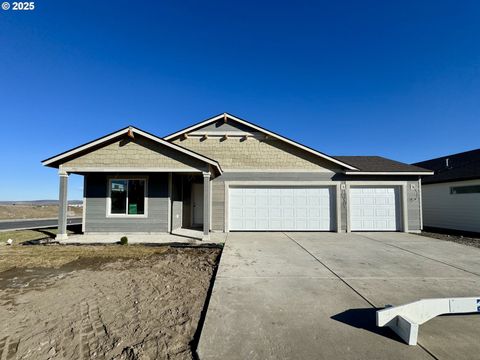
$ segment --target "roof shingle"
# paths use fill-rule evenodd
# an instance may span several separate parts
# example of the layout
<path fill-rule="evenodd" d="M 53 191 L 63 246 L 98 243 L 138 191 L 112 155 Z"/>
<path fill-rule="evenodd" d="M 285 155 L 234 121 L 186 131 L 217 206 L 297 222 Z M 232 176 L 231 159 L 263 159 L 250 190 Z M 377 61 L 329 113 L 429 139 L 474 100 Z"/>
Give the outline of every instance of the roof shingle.
<path fill-rule="evenodd" d="M 339 160 L 347 163 L 357 168 L 363 172 L 424 172 L 429 170 L 421 167 L 407 164 L 396 161 L 382 157 L 378 156 L 335 156 L 335 158 Z"/>
<path fill-rule="evenodd" d="M 480 177 L 480 149 L 476 149 L 470 151 L 449 155 L 437 158 L 416 163 L 414 165 L 423 167 L 434 171 L 436 174 L 427 178 L 423 181 L 426 184 L 454 181 L 478 179 Z"/>

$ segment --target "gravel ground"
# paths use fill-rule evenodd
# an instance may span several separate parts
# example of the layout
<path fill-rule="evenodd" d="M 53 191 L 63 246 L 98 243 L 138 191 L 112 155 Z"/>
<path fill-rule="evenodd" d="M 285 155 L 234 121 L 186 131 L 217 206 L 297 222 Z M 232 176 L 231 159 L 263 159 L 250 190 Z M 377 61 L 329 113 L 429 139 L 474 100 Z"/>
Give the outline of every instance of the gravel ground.
<path fill-rule="evenodd" d="M 78 259 L 56 268 L 49 267 L 35 268 L 14 268 L 0 273 L 0 359 L 193 359 L 192 345 L 215 267 L 220 253 L 219 249 L 169 248 L 161 253 L 154 253 L 140 257 L 119 259 L 91 257 Z"/>
<path fill-rule="evenodd" d="M 442 240 L 445 240 L 454 242 L 465 245 L 472 246 L 479 248 L 480 248 L 480 238 L 469 237 L 458 235 L 445 234 L 441 233 L 434 232 L 422 231 L 421 235 Z"/>

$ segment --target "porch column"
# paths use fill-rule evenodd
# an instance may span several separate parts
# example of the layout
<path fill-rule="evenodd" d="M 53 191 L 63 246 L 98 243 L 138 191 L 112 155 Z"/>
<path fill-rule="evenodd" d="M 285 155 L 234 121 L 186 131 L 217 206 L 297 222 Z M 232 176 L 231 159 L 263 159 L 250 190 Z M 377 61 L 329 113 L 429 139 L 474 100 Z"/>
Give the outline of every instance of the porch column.
<path fill-rule="evenodd" d="M 203 203 L 203 240 L 209 240 L 210 220 L 210 173 L 204 172 L 203 175 L 203 192 L 204 196 Z"/>
<path fill-rule="evenodd" d="M 67 218 L 68 204 L 67 195 L 68 177 L 68 173 L 61 169 L 59 171 L 59 204 L 58 227 L 58 233 L 56 236 L 56 240 L 67 240 Z"/>

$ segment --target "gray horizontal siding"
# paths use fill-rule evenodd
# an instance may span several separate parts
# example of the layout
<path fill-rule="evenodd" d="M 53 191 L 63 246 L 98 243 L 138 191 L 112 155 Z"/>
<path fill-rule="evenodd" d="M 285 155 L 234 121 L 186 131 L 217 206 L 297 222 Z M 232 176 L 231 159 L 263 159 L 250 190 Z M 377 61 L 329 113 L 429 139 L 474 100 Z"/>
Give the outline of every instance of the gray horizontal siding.
<path fill-rule="evenodd" d="M 85 193 L 86 197 L 86 203 L 85 214 L 86 218 L 85 225 L 85 232 L 168 232 L 168 174 L 148 174 L 148 188 L 147 192 L 148 200 L 148 217 L 144 218 L 108 218 L 106 213 L 107 211 L 108 182 L 109 174 L 88 174 L 85 181 L 86 187 Z M 117 178 L 123 178 L 120 174 Z"/>

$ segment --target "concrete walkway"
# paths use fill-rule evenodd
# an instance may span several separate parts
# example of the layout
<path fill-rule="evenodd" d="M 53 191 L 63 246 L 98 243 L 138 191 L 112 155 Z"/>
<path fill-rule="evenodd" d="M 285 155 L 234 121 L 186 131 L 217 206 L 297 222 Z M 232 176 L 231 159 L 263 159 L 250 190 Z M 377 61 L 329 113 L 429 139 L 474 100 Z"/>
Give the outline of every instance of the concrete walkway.
<path fill-rule="evenodd" d="M 420 327 L 419 346 L 407 346 L 389 330 L 375 327 L 375 308 L 390 304 L 397 305 L 427 297 L 480 296 L 480 249 L 411 234 L 397 233 L 364 233 L 348 234 L 326 233 L 230 233 L 227 238 L 200 340 L 198 353 L 201 360 L 214 359 L 474 359 L 480 352 L 480 315 L 438 317 Z"/>
<path fill-rule="evenodd" d="M 119 242 L 122 236 L 127 236 L 129 244 L 186 244 L 195 245 L 218 244 L 223 244 L 227 234 L 223 233 L 210 233 L 210 240 L 197 240 L 203 233 L 192 230 L 187 230 L 185 231 L 178 231 L 174 234 L 164 233 L 151 233 L 153 234 L 133 233 L 107 233 L 79 234 L 69 235 L 67 240 L 60 241 L 61 244 L 71 245 L 100 244 L 114 244 Z"/>

